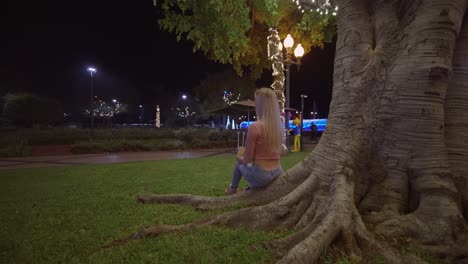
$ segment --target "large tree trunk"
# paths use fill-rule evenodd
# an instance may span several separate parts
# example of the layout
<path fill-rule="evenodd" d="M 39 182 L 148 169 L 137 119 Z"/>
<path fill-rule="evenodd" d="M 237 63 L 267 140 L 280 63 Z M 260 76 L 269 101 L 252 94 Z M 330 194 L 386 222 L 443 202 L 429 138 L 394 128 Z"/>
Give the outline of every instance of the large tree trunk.
<path fill-rule="evenodd" d="M 329 243 L 335 243 L 358 260 L 364 251 L 384 257 L 391 263 L 414 263 L 422 260 L 414 256 L 404 256 L 386 242 L 388 238 L 404 238 L 430 251 L 450 263 L 468 263 L 468 112 L 468 48 L 468 18 L 463 22 L 468 0 L 343 0 L 336 3 L 340 6 L 338 17 L 338 34 L 335 63 L 333 96 L 327 128 L 316 148 L 305 160 L 286 172 L 266 188 L 242 193 L 234 196 L 215 198 L 184 195 L 138 196 L 140 202 L 162 202 L 186 204 L 205 209 L 225 207 L 240 203 L 249 207 L 179 226 L 153 226 L 141 230 L 123 241 L 211 224 L 264 229 L 294 229 L 294 234 L 267 244 L 279 256 L 278 263 L 315 263 Z"/>

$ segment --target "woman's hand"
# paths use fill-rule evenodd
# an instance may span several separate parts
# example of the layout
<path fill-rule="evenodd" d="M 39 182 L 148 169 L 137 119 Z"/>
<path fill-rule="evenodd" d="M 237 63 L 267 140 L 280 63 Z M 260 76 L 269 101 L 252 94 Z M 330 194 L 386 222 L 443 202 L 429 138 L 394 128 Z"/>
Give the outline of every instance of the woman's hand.
<path fill-rule="evenodd" d="M 238 162 L 243 163 L 244 157 L 245 147 L 241 147 L 243 146 L 239 147 L 236 155 L 236 158 Z"/>

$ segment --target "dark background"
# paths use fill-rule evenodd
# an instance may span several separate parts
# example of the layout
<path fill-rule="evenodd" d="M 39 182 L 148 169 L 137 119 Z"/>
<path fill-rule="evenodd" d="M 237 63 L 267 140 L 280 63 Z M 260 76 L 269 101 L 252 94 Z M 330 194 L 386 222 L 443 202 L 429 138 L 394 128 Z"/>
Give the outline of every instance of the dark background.
<path fill-rule="evenodd" d="M 192 43 L 183 41 L 178 44 L 174 35 L 159 30 L 156 20 L 161 14 L 154 8 L 152 0 L 125 1 L 120 0 L 80 1 L 8 1 L 1 12 L 1 30 L 0 97 L 9 92 L 26 91 L 59 99 L 63 103 L 65 112 L 76 113 L 89 104 L 90 96 L 90 76 L 86 70 L 88 66 L 95 66 L 98 71 L 95 77 L 94 94 L 108 101 L 114 98 L 129 105 L 129 111 L 136 111 L 141 103 L 145 108 L 145 119 L 154 118 L 154 106 L 159 103 L 163 114 L 179 100 L 181 94 L 194 95 L 193 90 L 207 73 L 230 69 L 231 65 L 223 65 L 205 59 L 201 53 L 192 53 Z M 300 93 L 309 95 L 305 102 L 305 113 L 312 111 L 312 100 L 316 100 L 320 117 L 326 117 L 331 96 L 334 48 L 334 44 L 327 44 L 324 49 L 314 49 L 303 58 L 299 73 L 295 66 L 291 66 L 291 107 L 300 108 Z M 261 79 L 256 82 L 260 86 L 269 86 L 271 82 L 271 72 L 266 71 Z"/>

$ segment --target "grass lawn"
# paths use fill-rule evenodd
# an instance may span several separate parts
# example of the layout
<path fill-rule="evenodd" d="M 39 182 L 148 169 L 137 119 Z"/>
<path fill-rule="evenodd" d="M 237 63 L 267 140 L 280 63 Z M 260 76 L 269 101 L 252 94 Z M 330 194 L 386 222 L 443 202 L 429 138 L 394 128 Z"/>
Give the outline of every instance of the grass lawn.
<path fill-rule="evenodd" d="M 30 169 L 4 170 L 0 172 L 0 263 L 255 263 L 272 262 L 270 254 L 260 246 L 260 242 L 283 236 L 286 233 L 263 232 L 215 227 L 208 227 L 188 232 L 176 233 L 145 240 L 132 242 L 124 246 L 107 249 L 99 248 L 115 239 L 122 238 L 144 226 L 152 224 L 182 224 L 217 212 L 198 212 L 187 206 L 167 205 L 142 205 L 135 202 L 135 195 L 141 193 L 186 193 L 215 196 L 224 195 L 224 189 L 229 183 L 234 163 L 234 157 L 211 157 L 207 158 L 127 163 L 107 165 L 91 165 Z M 287 169 L 304 158 L 307 153 L 294 153 L 282 160 L 283 168 Z"/>

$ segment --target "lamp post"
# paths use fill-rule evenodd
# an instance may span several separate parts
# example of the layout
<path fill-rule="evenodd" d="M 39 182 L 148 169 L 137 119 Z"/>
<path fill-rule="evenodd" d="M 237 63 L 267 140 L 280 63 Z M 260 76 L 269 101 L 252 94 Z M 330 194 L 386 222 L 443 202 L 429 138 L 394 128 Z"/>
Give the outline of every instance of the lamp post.
<path fill-rule="evenodd" d="M 306 98 L 309 96 L 301 94 L 301 114 L 300 135 L 301 135 L 300 140 L 300 149 L 301 153 L 303 149 L 303 127 L 304 109 L 304 98 Z"/>
<path fill-rule="evenodd" d="M 140 121 L 140 125 L 142 125 L 144 117 L 144 109 L 142 105 L 139 105 L 140 111 L 140 115 L 139 117 Z"/>
<path fill-rule="evenodd" d="M 317 119 L 315 118 L 318 117 L 318 113 L 316 109 L 316 103 L 314 99 L 313 104 L 313 119 Z"/>
<path fill-rule="evenodd" d="M 284 46 L 286 49 L 286 59 L 283 61 L 286 66 L 285 70 L 286 72 L 286 95 L 285 93 L 286 108 L 290 108 L 290 68 L 291 64 L 297 65 L 299 70 L 302 57 L 304 53 L 304 50 L 300 43 L 296 47 L 294 51 L 295 60 L 291 55 L 291 51 L 294 44 L 294 40 L 289 33 L 284 40 Z M 285 127 L 287 132 L 286 137 L 286 147 L 290 153 L 290 144 L 289 127 L 290 129 L 289 122 L 289 114 L 286 110 Z"/>
<path fill-rule="evenodd" d="M 88 67 L 88 69 L 87 69 L 91 76 L 91 137 L 95 136 L 94 135 L 94 75 L 95 75 L 97 71 L 96 68 L 92 67 Z"/>
<path fill-rule="evenodd" d="M 112 100 L 113 104 L 113 112 L 112 117 L 116 114 L 118 101 L 115 99 Z"/>

